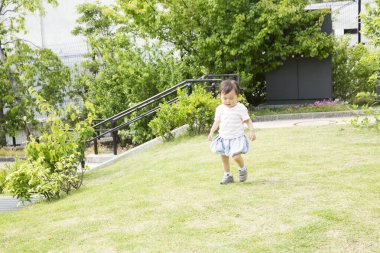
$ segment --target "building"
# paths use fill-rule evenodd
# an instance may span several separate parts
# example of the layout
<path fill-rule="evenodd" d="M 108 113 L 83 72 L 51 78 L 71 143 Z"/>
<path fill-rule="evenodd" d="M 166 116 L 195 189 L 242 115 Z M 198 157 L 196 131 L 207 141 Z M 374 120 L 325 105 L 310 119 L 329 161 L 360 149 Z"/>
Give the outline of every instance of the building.
<path fill-rule="evenodd" d="M 359 9 L 359 1 L 357 0 L 355 1 L 348 1 L 330 2 L 324 3 L 310 4 L 306 9 L 312 10 L 315 9 L 330 9 L 332 16 L 332 27 L 334 35 L 337 36 L 347 35 L 351 37 L 351 44 L 353 45 L 358 43 L 358 39 L 359 21 L 358 17 Z M 368 3 L 371 7 L 376 5 L 375 0 L 360 0 L 361 8 L 361 13 L 365 13 L 366 11 L 365 5 Z M 368 40 L 365 36 L 361 34 L 361 40 L 364 44 L 368 42 Z"/>

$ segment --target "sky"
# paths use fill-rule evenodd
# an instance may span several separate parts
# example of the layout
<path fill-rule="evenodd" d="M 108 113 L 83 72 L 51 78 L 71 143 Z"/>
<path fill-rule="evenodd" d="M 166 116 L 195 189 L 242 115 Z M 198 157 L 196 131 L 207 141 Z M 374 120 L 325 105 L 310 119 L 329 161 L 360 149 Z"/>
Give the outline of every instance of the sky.
<path fill-rule="evenodd" d="M 76 25 L 76 20 L 79 16 L 76 11 L 76 7 L 78 4 L 94 2 L 96 0 L 58 0 L 59 4 L 57 8 L 45 3 L 44 6 L 47 14 L 42 18 L 37 14 L 29 15 L 26 20 L 26 28 L 29 34 L 21 35 L 22 38 L 27 40 L 40 47 L 56 48 L 63 45 L 76 44 L 83 44 L 83 38 L 70 34 Z M 114 0 L 102 0 L 101 4 L 112 4 Z M 42 29 L 43 33 L 40 33 Z"/>

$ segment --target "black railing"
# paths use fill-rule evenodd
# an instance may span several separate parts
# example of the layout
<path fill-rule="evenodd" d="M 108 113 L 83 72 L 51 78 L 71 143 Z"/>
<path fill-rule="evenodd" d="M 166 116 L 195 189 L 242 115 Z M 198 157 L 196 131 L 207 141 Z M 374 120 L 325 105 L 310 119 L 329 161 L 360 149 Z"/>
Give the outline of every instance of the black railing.
<path fill-rule="evenodd" d="M 187 94 L 190 95 L 192 91 L 194 83 L 212 83 L 204 88 L 208 88 L 216 96 L 216 83 L 221 82 L 223 79 L 216 79 L 216 77 L 221 77 L 234 78 L 239 83 L 241 78 L 235 74 L 209 74 L 196 79 L 188 79 L 177 84 L 145 100 L 131 107 L 104 120 L 100 119 L 94 120 L 99 122 L 93 125 L 95 132 L 94 137 L 88 140 L 87 139 L 87 143 L 94 142 L 94 153 L 98 155 L 98 145 L 97 140 L 107 135 L 107 134 L 111 134 L 113 141 L 113 149 L 114 155 L 117 155 L 117 134 L 118 130 L 126 127 L 154 113 L 161 108 L 157 106 L 117 126 L 115 122 L 130 115 L 140 109 L 146 108 L 154 103 L 159 101 L 177 92 L 178 89 L 183 89 L 187 88 Z M 168 101 L 169 104 L 175 103 L 178 99 L 177 97 Z M 110 123 L 112 128 L 108 129 L 103 126 Z M 102 126 L 103 129 L 98 128 Z"/>

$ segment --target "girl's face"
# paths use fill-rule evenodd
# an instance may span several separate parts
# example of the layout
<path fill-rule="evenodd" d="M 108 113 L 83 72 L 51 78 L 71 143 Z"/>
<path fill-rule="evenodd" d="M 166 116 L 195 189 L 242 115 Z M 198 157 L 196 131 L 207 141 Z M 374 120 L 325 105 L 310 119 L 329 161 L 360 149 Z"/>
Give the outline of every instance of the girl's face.
<path fill-rule="evenodd" d="M 232 90 L 232 91 L 226 94 L 225 93 L 221 93 L 221 98 L 222 104 L 228 107 L 233 107 L 237 104 L 238 96 L 234 90 Z"/>

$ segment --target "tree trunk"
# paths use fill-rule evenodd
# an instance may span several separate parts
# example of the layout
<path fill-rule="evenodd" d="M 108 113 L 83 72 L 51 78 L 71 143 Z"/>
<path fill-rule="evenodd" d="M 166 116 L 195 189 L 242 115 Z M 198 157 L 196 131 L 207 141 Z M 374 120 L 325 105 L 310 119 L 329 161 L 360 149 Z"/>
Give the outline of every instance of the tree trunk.
<path fill-rule="evenodd" d="M 0 129 L 0 147 L 5 146 L 6 146 L 6 135 L 4 131 L 4 129 Z M 3 107 L 1 107 L 0 110 L 0 123 L 1 123 L 4 117 Z"/>

